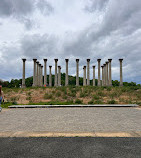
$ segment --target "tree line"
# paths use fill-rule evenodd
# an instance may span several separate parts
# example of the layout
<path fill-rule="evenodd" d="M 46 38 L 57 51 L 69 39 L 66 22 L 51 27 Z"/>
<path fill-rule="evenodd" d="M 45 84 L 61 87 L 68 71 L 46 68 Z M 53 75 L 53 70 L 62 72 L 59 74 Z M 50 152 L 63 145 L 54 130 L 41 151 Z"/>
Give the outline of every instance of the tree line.
<path fill-rule="evenodd" d="M 22 79 L 13 79 L 10 81 L 4 81 L 0 80 L 0 85 L 2 85 L 4 87 L 12 88 L 16 87 L 17 88 L 21 87 L 22 83 Z M 29 77 L 25 79 L 26 88 L 27 87 L 31 87 L 33 83 L 33 77 Z M 76 77 L 72 76 L 69 75 L 69 85 L 75 86 L 76 84 Z M 140 84 L 136 84 L 135 82 L 123 82 L 123 85 L 126 86 L 141 86 Z M 61 76 L 61 85 L 64 86 L 65 84 L 65 73 L 62 73 Z M 118 80 L 114 80 L 113 82 L 112 80 L 112 85 L 115 86 L 119 86 L 119 82 L 120 83 Z M 83 84 L 83 78 L 81 77 L 79 77 L 79 83 L 81 87 Z M 52 84 L 54 87 L 54 83 L 55 77 L 56 76 L 52 75 Z M 97 87 L 98 80 L 96 78 L 95 82 Z M 94 84 L 93 83 L 93 80 L 90 80 L 90 85 Z M 49 75 L 47 75 L 47 80 L 49 83 Z"/>

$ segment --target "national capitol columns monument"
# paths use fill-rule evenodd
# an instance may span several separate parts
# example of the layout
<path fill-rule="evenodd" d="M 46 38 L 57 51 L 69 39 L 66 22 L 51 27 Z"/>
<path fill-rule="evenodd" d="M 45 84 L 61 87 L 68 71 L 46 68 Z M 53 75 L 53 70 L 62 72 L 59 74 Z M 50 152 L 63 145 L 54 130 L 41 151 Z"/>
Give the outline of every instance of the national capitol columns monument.
<path fill-rule="evenodd" d="M 47 59 L 43 59 L 44 63 L 44 66 L 35 59 L 33 59 L 33 87 L 39 87 L 48 86 L 52 87 L 52 67 L 50 64 L 49 69 L 49 81 L 47 81 Z M 111 70 L 112 63 L 112 59 L 108 59 L 101 67 L 101 59 L 97 59 L 98 65 L 98 86 L 112 86 L 112 68 Z M 84 66 L 83 69 L 83 86 L 89 86 L 90 84 L 90 59 L 87 59 L 86 62 L 87 62 L 87 66 Z M 55 75 L 54 86 L 61 86 L 61 66 L 57 66 L 58 59 L 54 59 L 55 63 Z M 69 84 L 69 74 L 68 76 L 69 71 L 68 67 L 69 59 L 65 59 L 66 67 L 65 82 L 65 86 L 68 86 Z M 79 59 L 76 59 L 76 86 L 79 86 Z M 26 87 L 25 82 L 25 67 L 26 59 L 22 59 L 23 63 L 23 67 L 22 84 L 22 88 L 24 88 Z M 122 67 L 123 59 L 119 59 L 120 67 L 120 86 L 123 86 L 123 76 Z M 95 70 L 96 66 L 94 65 L 92 66 L 93 70 L 93 86 L 95 86 Z M 44 69 L 44 75 L 43 72 L 43 67 Z M 102 74 L 102 78 L 101 76 Z"/>

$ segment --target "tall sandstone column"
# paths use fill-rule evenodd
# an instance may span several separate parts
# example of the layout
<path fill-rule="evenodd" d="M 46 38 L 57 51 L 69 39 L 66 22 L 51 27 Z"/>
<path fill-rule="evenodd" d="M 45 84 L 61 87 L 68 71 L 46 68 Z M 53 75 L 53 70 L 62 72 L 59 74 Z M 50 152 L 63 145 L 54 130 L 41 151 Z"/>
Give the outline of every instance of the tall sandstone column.
<path fill-rule="evenodd" d="M 120 86 L 123 86 L 123 79 L 122 66 L 123 59 L 119 59 L 120 63 Z"/>
<path fill-rule="evenodd" d="M 52 66 L 49 66 L 49 86 L 52 87 L 52 71 L 51 73 Z"/>
<path fill-rule="evenodd" d="M 39 81 L 39 76 L 38 78 L 39 72 L 39 62 L 37 60 L 36 64 L 37 64 L 36 77 L 36 86 L 39 86 L 38 79 Z"/>
<path fill-rule="evenodd" d="M 33 59 L 34 68 L 33 71 L 33 85 L 31 86 L 35 87 L 36 85 L 36 63 L 37 59 Z"/>
<path fill-rule="evenodd" d="M 25 82 L 25 63 L 26 59 L 22 59 L 23 61 L 23 69 L 22 82 L 22 88 L 25 88 L 26 87 Z"/>
<path fill-rule="evenodd" d="M 41 87 L 41 64 L 39 64 L 39 87 Z"/>
<path fill-rule="evenodd" d="M 61 66 L 58 66 L 58 86 L 61 86 Z"/>
<path fill-rule="evenodd" d="M 104 86 L 106 86 L 106 64 L 103 64 L 104 68 L 104 73 L 103 71 L 104 75 L 103 73 L 104 77 Z"/>
<path fill-rule="evenodd" d="M 79 86 L 79 59 L 76 59 L 76 86 Z"/>
<path fill-rule="evenodd" d="M 111 65 L 112 59 L 108 59 L 109 63 L 109 86 L 112 86 L 112 78 Z"/>
<path fill-rule="evenodd" d="M 95 66 L 93 66 L 93 86 L 95 86 Z"/>
<path fill-rule="evenodd" d="M 102 86 L 104 86 L 104 66 L 101 66 L 102 70 Z"/>
<path fill-rule="evenodd" d="M 98 63 L 98 86 L 101 86 L 100 75 L 100 63 L 101 59 L 97 59 Z"/>
<path fill-rule="evenodd" d="M 47 83 L 47 59 L 44 59 L 44 84 L 46 87 Z"/>
<path fill-rule="evenodd" d="M 90 59 L 87 59 L 87 86 L 91 85 L 90 84 Z"/>
<path fill-rule="evenodd" d="M 108 68 L 108 64 L 109 62 L 107 60 L 106 65 L 106 86 L 109 86 L 109 77 Z"/>
<path fill-rule="evenodd" d="M 86 86 L 86 66 L 84 66 L 83 69 L 83 86 Z"/>
<path fill-rule="evenodd" d="M 69 59 L 65 59 L 66 63 L 66 69 L 65 82 L 65 86 L 68 86 L 68 63 Z"/>
<path fill-rule="evenodd" d="M 41 64 L 41 88 L 43 85 L 43 66 Z"/>
<path fill-rule="evenodd" d="M 57 65 L 58 59 L 54 59 L 55 61 L 55 82 L 54 86 L 57 86 L 58 85 L 57 78 Z"/>

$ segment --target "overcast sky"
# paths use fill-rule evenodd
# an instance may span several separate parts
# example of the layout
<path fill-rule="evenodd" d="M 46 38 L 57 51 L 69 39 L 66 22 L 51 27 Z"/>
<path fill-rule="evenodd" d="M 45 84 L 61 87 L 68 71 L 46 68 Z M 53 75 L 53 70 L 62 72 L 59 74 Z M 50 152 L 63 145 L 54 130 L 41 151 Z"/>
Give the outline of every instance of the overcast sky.
<path fill-rule="evenodd" d="M 32 59 L 37 58 L 43 65 L 43 57 L 48 59 L 47 66 L 52 65 L 53 66 L 52 70 L 54 74 L 54 57 L 59 59 L 58 63 L 62 68 L 62 72 L 65 72 L 65 58 L 69 58 L 69 75 L 76 75 L 76 66 L 75 59 L 80 58 L 80 76 L 84 75 L 82 67 L 86 64 L 86 59 L 91 58 L 91 73 L 90 75 L 92 79 L 92 66 L 96 65 L 97 68 L 97 59 L 101 57 L 101 65 L 109 58 L 112 58 L 112 79 L 119 79 L 119 58 L 123 58 L 123 81 L 133 81 L 141 84 L 141 0 L 66 0 L 0 0 L 0 78 L 4 80 L 9 80 L 22 77 L 22 58 L 26 58 L 26 77 L 33 75 L 33 63 Z M 96 68 L 96 78 L 97 76 L 97 70 Z"/>

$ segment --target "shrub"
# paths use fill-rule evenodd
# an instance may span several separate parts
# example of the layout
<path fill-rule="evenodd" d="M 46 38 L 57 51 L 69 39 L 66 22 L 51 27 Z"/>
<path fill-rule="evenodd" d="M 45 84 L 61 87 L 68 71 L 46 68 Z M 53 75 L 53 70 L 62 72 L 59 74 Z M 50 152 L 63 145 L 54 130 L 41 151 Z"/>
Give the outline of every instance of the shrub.
<path fill-rule="evenodd" d="M 60 97 L 61 96 L 61 92 L 57 92 L 56 95 L 56 97 Z"/>
<path fill-rule="evenodd" d="M 106 87 L 107 91 L 111 91 L 112 88 L 110 87 Z"/>
<path fill-rule="evenodd" d="M 52 99 L 53 98 L 52 94 L 45 93 L 44 98 L 45 99 Z"/>
<path fill-rule="evenodd" d="M 110 104 L 116 104 L 116 101 L 115 100 L 111 100 L 106 103 Z"/>
<path fill-rule="evenodd" d="M 75 102 L 77 104 L 82 104 L 83 103 L 82 100 L 76 99 Z"/>
<path fill-rule="evenodd" d="M 100 99 L 98 95 L 93 95 L 94 100 L 99 100 Z"/>
<path fill-rule="evenodd" d="M 87 103 L 89 104 L 93 104 L 94 103 L 93 98 L 92 100 Z"/>
<path fill-rule="evenodd" d="M 101 100 L 98 100 L 94 101 L 94 104 L 103 104 L 103 101 Z"/>
<path fill-rule="evenodd" d="M 100 91 L 96 93 L 98 94 L 96 95 L 100 96 L 104 96 L 104 93 L 101 91 Z"/>

